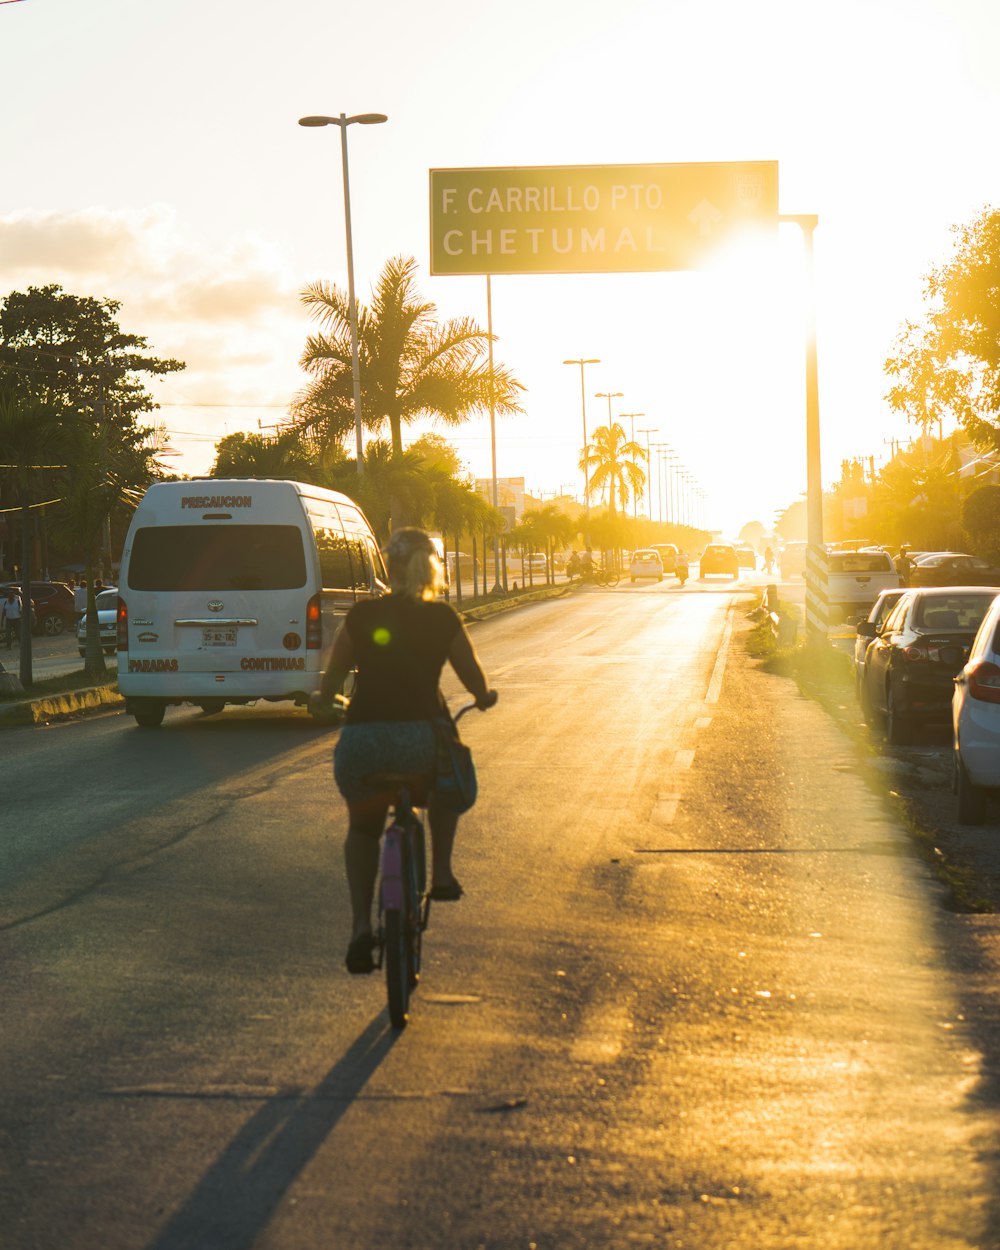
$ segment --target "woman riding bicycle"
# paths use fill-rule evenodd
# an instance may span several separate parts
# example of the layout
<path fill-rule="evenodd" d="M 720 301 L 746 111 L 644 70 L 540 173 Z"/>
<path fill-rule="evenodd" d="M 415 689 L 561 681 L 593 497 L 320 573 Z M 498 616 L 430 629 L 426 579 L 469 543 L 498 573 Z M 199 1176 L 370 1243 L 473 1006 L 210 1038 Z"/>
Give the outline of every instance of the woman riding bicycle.
<path fill-rule="evenodd" d="M 334 639 L 331 657 L 315 703 L 330 704 L 351 669 L 357 668 L 356 686 L 334 754 L 334 778 L 348 805 L 349 825 L 345 843 L 345 861 L 353 916 L 352 937 L 345 961 L 352 974 L 373 971 L 372 905 L 379 858 L 379 842 L 393 796 L 368 785 L 365 779 L 381 772 L 433 776 L 437 746 L 431 720 L 449 713 L 438 684 L 446 659 L 482 711 L 496 702 L 465 628 L 451 605 L 436 598 L 443 586 L 443 572 L 431 539 L 423 530 L 408 528 L 394 531 L 386 550 L 390 592 L 381 598 L 360 601 L 350 609 Z M 451 858 L 458 816 L 439 803 L 432 789 L 427 802 L 432 844 L 432 900 L 451 901 L 461 898 L 462 888 L 452 871 Z"/>

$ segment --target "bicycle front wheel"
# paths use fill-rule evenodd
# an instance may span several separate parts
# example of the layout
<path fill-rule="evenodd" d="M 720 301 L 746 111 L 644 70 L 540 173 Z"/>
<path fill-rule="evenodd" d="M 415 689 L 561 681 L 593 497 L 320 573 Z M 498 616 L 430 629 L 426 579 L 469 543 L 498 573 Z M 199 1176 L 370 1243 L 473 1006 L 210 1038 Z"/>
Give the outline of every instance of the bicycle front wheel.
<path fill-rule="evenodd" d="M 407 1024 L 410 993 L 410 959 L 408 953 L 409 945 L 405 912 L 398 909 L 384 912 L 384 958 L 389 1016 L 393 1028 L 401 1029 Z"/>

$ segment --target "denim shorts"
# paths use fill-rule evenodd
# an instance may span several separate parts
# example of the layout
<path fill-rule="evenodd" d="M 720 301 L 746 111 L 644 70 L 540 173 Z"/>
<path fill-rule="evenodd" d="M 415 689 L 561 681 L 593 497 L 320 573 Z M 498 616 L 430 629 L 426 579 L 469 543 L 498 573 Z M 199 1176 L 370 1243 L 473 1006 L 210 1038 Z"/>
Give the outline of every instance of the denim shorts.
<path fill-rule="evenodd" d="M 373 722 L 345 725 L 340 733 L 333 759 L 335 781 L 342 795 L 351 803 L 378 796 L 379 791 L 365 783 L 365 778 L 380 772 L 421 774 L 430 779 L 435 771 L 436 742 L 433 729 L 429 721 L 401 721 L 397 722 Z"/>

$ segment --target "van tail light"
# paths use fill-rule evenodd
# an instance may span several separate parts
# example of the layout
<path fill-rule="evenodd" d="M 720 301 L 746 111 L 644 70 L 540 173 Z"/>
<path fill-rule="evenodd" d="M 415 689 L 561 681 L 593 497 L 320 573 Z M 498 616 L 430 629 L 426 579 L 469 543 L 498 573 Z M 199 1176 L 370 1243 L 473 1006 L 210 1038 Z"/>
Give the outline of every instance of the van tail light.
<path fill-rule="evenodd" d="M 968 671 L 967 678 L 969 693 L 971 697 L 985 702 L 1000 703 L 1000 667 L 990 661 L 980 661 Z"/>
<path fill-rule="evenodd" d="M 322 624 L 321 597 L 318 592 L 308 600 L 306 611 L 306 650 L 322 649 Z"/>
<path fill-rule="evenodd" d="M 928 649 L 924 647 L 915 645 L 910 645 L 903 649 L 903 654 L 908 662 L 924 662 L 928 661 L 929 657 Z"/>
<path fill-rule="evenodd" d="M 117 628 L 116 647 L 118 652 L 128 651 L 128 612 L 126 602 L 119 596 L 118 601 L 116 623 Z"/>

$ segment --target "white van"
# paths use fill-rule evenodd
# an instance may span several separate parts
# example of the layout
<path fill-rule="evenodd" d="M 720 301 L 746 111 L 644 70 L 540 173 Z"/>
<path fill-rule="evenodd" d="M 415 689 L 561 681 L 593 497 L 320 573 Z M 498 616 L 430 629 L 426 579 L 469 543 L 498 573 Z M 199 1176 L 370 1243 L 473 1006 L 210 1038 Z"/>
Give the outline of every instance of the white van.
<path fill-rule="evenodd" d="M 242 479 L 196 479 L 150 485 L 133 516 L 122 554 L 117 625 L 118 683 L 128 711 L 142 727 L 158 727 L 169 703 L 194 703 L 207 713 L 219 712 L 226 704 L 268 700 L 304 705 L 319 686 L 338 622 L 356 600 L 384 593 L 387 578 L 378 545 L 362 510 L 345 495 L 293 481 Z"/>

